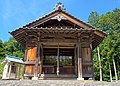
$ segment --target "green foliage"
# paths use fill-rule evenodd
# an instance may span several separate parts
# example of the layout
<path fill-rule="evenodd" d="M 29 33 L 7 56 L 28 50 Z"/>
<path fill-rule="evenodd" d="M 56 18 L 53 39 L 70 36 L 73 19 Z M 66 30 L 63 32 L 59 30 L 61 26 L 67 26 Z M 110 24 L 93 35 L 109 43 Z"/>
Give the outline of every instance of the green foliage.
<path fill-rule="evenodd" d="M 24 49 L 20 46 L 21 45 L 17 43 L 14 38 L 11 38 L 6 42 L 4 44 L 5 47 L 4 47 L 6 54 L 19 57 L 24 57 L 24 53 L 23 55 L 24 51 Z"/>
<path fill-rule="evenodd" d="M 89 23 L 94 26 L 97 27 L 99 18 L 99 14 L 96 12 L 91 12 L 89 17 L 88 20 Z"/>
<path fill-rule="evenodd" d="M 99 64 L 97 54 L 97 49 L 96 49 L 92 52 L 94 53 L 93 57 L 95 58 L 93 58 L 94 62 L 94 72 L 95 80 L 99 80 L 100 76 L 99 69 Z"/>
<path fill-rule="evenodd" d="M 103 78 L 103 80 L 108 81 L 110 80 L 109 67 L 109 61 L 112 69 L 113 69 L 112 59 L 115 59 L 117 69 L 118 77 L 120 77 L 120 9 L 114 9 L 113 12 L 107 12 L 106 14 L 99 16 L 98 17 L 98 13 L 94 12 L 91 13 L 89 17 L 89 23 L 93 25 L 101 30 L 105 31 L 108 34 L 105 40 L 99 45 L 100 49 L 100 53 L 102 66 Z M 94 53 L 94 67 L 95 73 L 94 73 L 96 81 L 97 79 L 98 81 L 100 77 L 99 76 L 99 68 L 100 70 L 98 63 L 98 61 L 97 52 L 95 48 Z M 113 80 L 115 76 L 114 71 L 115 70 L 112 70 Z"/>

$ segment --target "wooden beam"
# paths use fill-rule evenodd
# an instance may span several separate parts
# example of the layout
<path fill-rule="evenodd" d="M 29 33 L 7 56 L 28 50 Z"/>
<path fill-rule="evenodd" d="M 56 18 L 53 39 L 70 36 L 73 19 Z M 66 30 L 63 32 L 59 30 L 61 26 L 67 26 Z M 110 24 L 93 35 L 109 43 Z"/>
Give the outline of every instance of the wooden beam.
<path fill-rule="evenodd" d="M 63 48 L 70 49 L 75 47 L 73 46 L 65 46 L 67 47 L 63 46 L 64 47 L 60 46 L 59 48 Z M 52 45 L 54 46 L 46 46 L 45 44 L 44 48 L 57 48 L 59 47 Z"/>
<path fill-rule="evenodd" d="M 99 31 L 95 31 L 95 34 L 103 38 L 105 37 L 105 33 L 104 35 L 103 33 Z"/>
<path fill-rule="evenodd" d="M 21 29 L 18 29 L 14 31 L 13 31 L 9 33 L 13 35 L 13 36 L 19 33 L 23 33 L 25 29 L 23 28 L 19 28 Z"/>
<path fill-rule="evenodd" d="M 37 21 L 38 22 L 33 22 L 31 25 L 30 23 L 28 27 L 35 27 L 48 21 L 53 17 L 57 15 L 59 13 L 57 12 L 53 14 L 46 17 L 42 19 Z"/>
<path fill-rule="evenodd" d="M 66 39 L 41 39 L 42 44 L 43 43 L 48 43 L 46 42 L 51 43 L 52 42 L 53 43 L 57 43 L 59 41 L 61 43 L 77 43 L 77 40 L 71 39 L 72 40 Z"/>
<path fill-rule="evenodd" d="M 22 31 L 14 35 L 14 37 L 21 36 L 21 35 L 25 35 L 25 31 Z"/>
<path fill-rule="evenodd" d="M 48 37 L 54 37 L 58 36 L 67 37 L 77 38 L 77 34 L 70 34 L 72 33 L 67 34 L 59 32 L 60 33 L 53 33 L 55 34 L 51 33 L 45 34 L 41 33 L 41 38 Z"/>
<path fill-rule="evenodd" d="M 90 26 L 84 24 L 78 21 L 77 21 L 74 19 L 70 17 L 63 13 L 60 13 L 60 14 L 70 21 L 74 23 L 79 26 L 80 26 L 84 28 L 90 28 Z"/>
<path fill-rule="evenodd" d="M 35 61 L 25 61 L 24 64 L 27 65 L 35 65 Z"/>

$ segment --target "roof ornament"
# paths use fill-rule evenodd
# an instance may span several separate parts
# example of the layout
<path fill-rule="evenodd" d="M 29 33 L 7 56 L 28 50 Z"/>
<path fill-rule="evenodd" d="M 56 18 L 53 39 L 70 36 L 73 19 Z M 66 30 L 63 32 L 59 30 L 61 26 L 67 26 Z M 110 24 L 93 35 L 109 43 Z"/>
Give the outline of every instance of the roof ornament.
<path fill-rule="evenodd" d="M 64 20 L 68 20 L 66 18 L 59 14 L 55 16 L 50 19 L 57 19 L 59 21 Z"/>
<path fill-rule="evenodd" d="M 63 4 L 60 2 L 58 2 L 54 9 L 55 10 L 60 10 L 65 11 L 67 9 L 65 9 Z"/>

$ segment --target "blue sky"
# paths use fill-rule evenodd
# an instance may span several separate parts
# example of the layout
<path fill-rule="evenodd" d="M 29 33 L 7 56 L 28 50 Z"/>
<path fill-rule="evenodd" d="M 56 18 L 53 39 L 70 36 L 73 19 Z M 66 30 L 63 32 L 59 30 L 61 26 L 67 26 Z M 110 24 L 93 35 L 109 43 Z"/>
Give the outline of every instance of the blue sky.
<path fill-rule="evenodd" d="M 11 36 L 8 32 L 20 27 L 28 23 L 33 21 L 42 16 L 52 11 L 55 6 L 57 2 L 62 2 L 64 4 L 67 11 L 68 12 L 74 16 L 86 22 L 87 22 L 89 14 L 93 11 L 97 11 L 100 15 L 103 14 L 104 14 L 109 11 L 111 11 L 116 8 L 120 8 L 120 0 L 0 0 L 0 39 L 3 41 L 7 41 Z"/>

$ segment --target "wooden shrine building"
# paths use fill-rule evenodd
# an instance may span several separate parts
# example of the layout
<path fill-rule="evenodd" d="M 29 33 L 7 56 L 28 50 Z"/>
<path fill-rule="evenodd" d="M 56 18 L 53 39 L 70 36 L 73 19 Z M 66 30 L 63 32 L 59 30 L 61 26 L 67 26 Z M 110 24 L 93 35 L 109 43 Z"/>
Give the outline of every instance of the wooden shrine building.
<path fill-rule="evenodd" d="M 66 11 L 63 4 L 62 3 L 58 3 L 52 12 L 30 23 L 11 32 L 10 33 L 25 49 L 24 63 L 23 76 L 24 77 L 29 77 L 33 79 L 46 78 L 73 78 L 80 80 L 91 78 L 94 78 L 93 59 L 92 51 L 100 44 L 105 37 L 106 35 L 105 33 L 86 23 L 78 19 L 66 12 Z"/>

